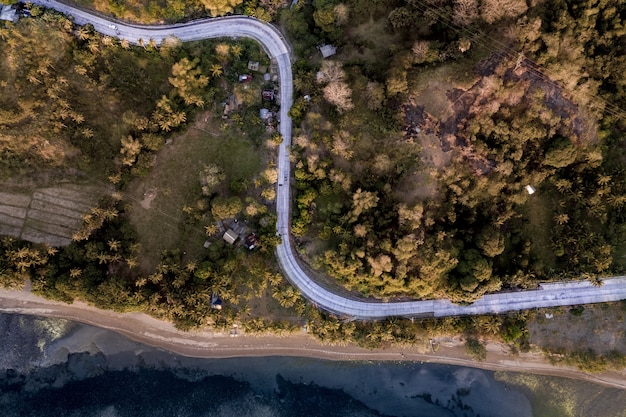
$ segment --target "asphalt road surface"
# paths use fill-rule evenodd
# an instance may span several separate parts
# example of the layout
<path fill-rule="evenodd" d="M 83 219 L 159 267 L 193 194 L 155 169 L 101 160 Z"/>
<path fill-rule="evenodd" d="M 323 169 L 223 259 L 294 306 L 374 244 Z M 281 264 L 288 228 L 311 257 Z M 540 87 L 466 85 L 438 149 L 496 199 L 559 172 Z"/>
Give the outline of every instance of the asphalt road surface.
<path fill-rule="evenodd" d="M 280 130 L 283 140 L 279 148 L 278 162 L 277 209 L 277 231 L 282 237 L 282 242 L 276 249 L 279 264 L 290 282 L 299 289 L 303 296 L 319 307 L 336 314 L 356 319 L 379 319 L 396 316 L 411 317 L 439 317 L 461 315 L 501 313 L 508 311 L 545 307 L 574 305 L 613 301 L 626 299 L 626 277 L 617 277 L 604 280 L 604 285 L 598 288 L 587 281 L 543 284 L 538 290 L 493 294 L 487 295 L 469 306 L 456 305 L 447 300 L 439 300 L 400 302 L 366 302 L 347 298 L 324 289 L 308 276 L 298 262 L 290 235 L 291 191 L 290 159 L 289 155 L 292 127 L 288 112 L 293 102 L 293 84 L 289 48 L 280 32 L 273 26 L 253 18 L 237 16 L 199 20 L 181 24 L 148 26 L 124 23 L 99 15 L 92 11 L 83 10 L 52 0 L 36 0 L 32 2 L 52 8 L 73 17 L 74 22 L 80 25 L 91 23 L 97 31 L 103 34 L 125 39 L 134 44 L 148 44 L 152 38 L 158 45 L 169 37 L 175 37 L 183 41 L 188 41 L 224 37 L 236 38 L 240 37 L 251 38 L 260 43 L 268 55 L 277 62 L 280 76 Z"/>

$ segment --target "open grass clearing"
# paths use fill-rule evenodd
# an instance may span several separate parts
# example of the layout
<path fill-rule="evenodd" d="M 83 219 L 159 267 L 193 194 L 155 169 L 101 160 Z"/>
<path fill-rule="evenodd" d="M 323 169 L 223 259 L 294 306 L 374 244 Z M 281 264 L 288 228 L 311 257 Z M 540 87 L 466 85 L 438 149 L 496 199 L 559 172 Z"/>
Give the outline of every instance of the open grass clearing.
<path fill-rule="evenodd" d="M 555 258 L 550 237 L 550 232 L 552 228 L 553 218 L 553 211 L 550 207 L 549 196 L 543 195 L 540 191 L 529 197 L 528 201 L 521 209 L 521 213 L 523 218 L 527 219 L 524 229 L 526 239 L 532 242 L 531 251 L 532 257 L 537 259 L 537 264 L 534 269 L 539 272 L 555 267 Z"/>
<path fill-rule="evenodd" d="M 184 225 L 183 206 L 195 207 L 201 196 L 200 173 L 206 164 L 214 164 L 221 168 L 226 176 L 223 187 L 218 191 L 227 192 L 229 184 L 239 181 L 250 181 L 253 176 L 257 174 L 261 166 L 262 158 L 252 139 L 247 138 L 233 128 L 220 129 L 221 119 L 201 115 L 187 131 L 173 138 L 172 143 L 163 147 L 157 154 L 157 160 L 152 170 L 147 176 L 136 178 L 129 186 L 128 193 L 133 199 L 130 221 L 137 231 L 141 247 L 139 256 L 142 271 L 148 273 L 155 267 L 163 250 L 179 248 L 191 259 L 199 258 L 204 249 L 205 234 L 202 225 Z M 147 191 L 156 192 L 147 209 L 141 205 Z"/>
<path fill-rule="evenodd" d="M 481 78 L 476 71 L 476 66 L 478 62 L 486 58 L 492 53 L 492 49 L 485 45 L 475 45 L 463 58 L 451 61 L 445 64 L 432 67 L 426 66 L 413 69 L 409 78 L 409 94 L 415 97 L 417 104 L 424 106 L 426 111 L 435 117 L 441 120 L 452 115 L 449 101 L 446 93 L 455 89 L 467 90 Z"/>
<path fill-rule="evenodd" d="M 352 41 L 347 43 L 339 51 L 338 58 L 344 62 L 364 62 L 372 66 L 383 68 L 384 64 L 391 56 L 390 45 L 395 45 L 401 42 L 401 36 L 391 32 L 387 29 L 388 23 L 386 16 L 375 21 L 372 17 L 369 22 L 347 29 L 347 35 Z"/>

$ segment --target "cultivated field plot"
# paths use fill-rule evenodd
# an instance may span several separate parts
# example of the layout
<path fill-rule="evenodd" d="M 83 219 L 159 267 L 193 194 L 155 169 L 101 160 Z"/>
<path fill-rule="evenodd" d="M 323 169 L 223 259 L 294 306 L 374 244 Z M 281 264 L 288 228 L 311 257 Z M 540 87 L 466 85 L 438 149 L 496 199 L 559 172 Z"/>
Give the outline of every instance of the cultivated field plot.
<path fill-rule="evenodd" d="M 8 235 L 20 238 L 35 243 L 45 243 L 51 246 L 66 246 L 72 241 L 72 235 L 81 227 L 83 215 L 89 212 L 97 203 L 99 198 L 105 190 L 99 187 L 71 184 L 65 184 L 53 187 L 34 189 L 30 194 L 18 193 L 0 192 L 0 235 Z"/>

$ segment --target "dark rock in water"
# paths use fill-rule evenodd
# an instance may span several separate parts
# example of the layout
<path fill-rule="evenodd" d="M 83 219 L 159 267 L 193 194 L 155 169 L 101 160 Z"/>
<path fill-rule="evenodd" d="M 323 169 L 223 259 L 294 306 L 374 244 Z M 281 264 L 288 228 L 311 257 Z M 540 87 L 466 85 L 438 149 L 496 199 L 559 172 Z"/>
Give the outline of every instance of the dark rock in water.
<path fill-rule="evenodd" d="M 277 392 L 277 396 L 280 400 L 281 406 L 293 416 L 321 417 L 382 416 L 377 412 L 370 409 L 360 402 L 355 400 L 341 390 L 331 389 L 319 386 L 313 383 L 308 384 L 298 383 L 292 383 L 283 378 L 280 374 L 276 374 Z"/>
<path fill-rule="evenodd" d="M 0 314 L 0 333 L 2 337 L 0 344 L 0 369 L 28 370 L 36 367 L 43 358 L 42 345 L 70 331 L 75 327 L 74 323 L 59 319 L 40 319 L 36 317 L 13 314 Z"/>
<path fill-rule="evenodd" d="M 40 416 L 92 416 L 103 415 L 103 410 L 108 410 L 110 416 L 203 416 L 228 402 L 232 402 L 251 393 L 248 385 L 227 377 L 216 376 L 208 377 L 198 382 L 191 382 L 179 379 L 168 371 L 143 370 L 138 372 L 128 371 L 104 372 L 100 375 L 82 380 L 72 380 L 59 387 L 49 386 L 30 393 L 25 393 L 19 397 L 3 395 L 0 405 L 0 415 L 7 417 Z M 41 376 L 34 372 L 30 377 L 38 380 Z M 91 365 L 97 363 L 97 357 Z"/>

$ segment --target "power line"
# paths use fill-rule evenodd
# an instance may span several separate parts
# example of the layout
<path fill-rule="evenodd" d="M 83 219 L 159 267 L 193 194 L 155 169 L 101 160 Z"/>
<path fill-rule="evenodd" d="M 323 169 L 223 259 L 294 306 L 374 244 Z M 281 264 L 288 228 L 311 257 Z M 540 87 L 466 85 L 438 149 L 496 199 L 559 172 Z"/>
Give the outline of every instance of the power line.
<path fill-rule="evenodd" d="M 495 53 L 503 53 L 510 58 L 520 57 L 520 53 L 499 40 L 488 35 L 481 31 L 464 28 L 462 29 L 453 24 L 448 17 L 435 8 L 420 0 L 413 0 L 412 5 L 425 14 L 427 14 L 445 26 L 461 35 L 469 34 L 473 38 L 472 41 Z M 577 96 L 577 93 L 559 84 L 543 73 L 539 64 L 524 56 L 522 62 L 523 62 L 530 73 L 555 87 L 568 93 L 573 96 Z M 597 94 L 590 94 L 591 101 L 602 104 L 603 110 L 613 116 L 626 120 L 626 112 L 616 105 L 610 102 Z M 503 50 L 497 50 L 491 46 L 494 44 Z"/>
<path fill-rule="evenodd" d="M 206 237 L 206 232 L 187 223 L 183 219 L 159 209 L 151 208 L 150 210 L 154 212 L 159 216 L 165 219 L 165 223 L 173 227 L 186 226 L 190 230 L 198 233 L 205 237 Z M 71 170 L 88 179 L 92 183 L 97 184 L 106 188 L 110 188 L 110 184 L 99 179 L 77 168 L 72 167 Z M 123 196 L 125 200 L 140 203 L 142 200 L 129 193 L 116 189 L 115 192 Z"/>

